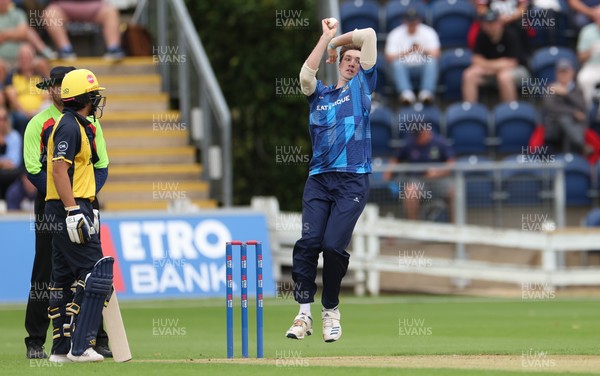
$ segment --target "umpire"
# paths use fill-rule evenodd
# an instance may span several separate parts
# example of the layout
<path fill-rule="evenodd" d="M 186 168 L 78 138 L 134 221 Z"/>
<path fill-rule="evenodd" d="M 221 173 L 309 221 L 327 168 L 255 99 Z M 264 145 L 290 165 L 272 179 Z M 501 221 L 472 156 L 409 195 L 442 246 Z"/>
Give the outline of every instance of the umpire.
<path fill-rule="evenodd" d="M 30 292 L 25 317 L 25 325 L 28 335 L 25 339 L 27 350 L 27 358 L 31 359 L 47 357 L 43 349 L 49 324 L 48 310 L 49 302 L 48 290 L 50 283 L 52 264 L 52 227 L 48 218 L 45 214 L 45 203 L 47 176 L 46 171 L 47 140 L 63 111 L 63 104 L 60 91 L 63 77 L 76 67 L 57 66 L 50 71 L 50 78 L 37 84 L 38 88 L 48 90 L 53 103 L 46 109 L 35 116 L 30 120 L 25 131 L 23 148 L 24 154 L 24 160 L 29 180 L 35 185 L 38 191 L 35 202 L 35 255 L 31 278 Z M 100 124 L 96 118 L 90 118 L 91 123 L 87 130 L 90 144 L 94 145 L 98 160 L 94 165 L 94 172 L 97 192 L 103 187 L 108 175 L 108 159 L 105 142 Z M 108 338 L 101 325 L 98 334 L 96 352 L 106 357 L 112 356 L 108 346 Z M 93 202 L 94 209 L 99 209 L 97 200 Z"/>

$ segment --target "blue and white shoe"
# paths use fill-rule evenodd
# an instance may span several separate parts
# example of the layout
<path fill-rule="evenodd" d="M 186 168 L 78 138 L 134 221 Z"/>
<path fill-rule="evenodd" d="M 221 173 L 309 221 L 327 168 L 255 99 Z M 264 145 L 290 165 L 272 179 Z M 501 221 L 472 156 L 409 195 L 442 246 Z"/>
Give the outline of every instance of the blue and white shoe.
<path fill-rule="evenodd" d="M 312 319 L 310 316 L 303 314 L 298 314 L 295 318 L 293 324 L 290 328 L 286 333 L 286 337 L 288 338 L 301 340 L 306 336 L 310 336 L 312 333 Z"/>
<path fill-rule="evenodd" d="M 341 313 L 337 307 L 333 309 L 322 309 L 323 333 L 323 338 L 325 342 L 333 342 L 339 340 L 342 334 L 342 329 L 340 323 Z"/>

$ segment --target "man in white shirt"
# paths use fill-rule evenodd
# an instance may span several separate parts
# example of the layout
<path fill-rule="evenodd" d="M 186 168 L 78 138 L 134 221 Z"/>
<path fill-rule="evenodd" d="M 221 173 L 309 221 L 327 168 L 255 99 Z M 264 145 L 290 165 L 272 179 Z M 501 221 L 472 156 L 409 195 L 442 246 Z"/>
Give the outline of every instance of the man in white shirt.
<path fill-rule="evenodd" d="M 417 99 L 425 104 L 429 104 L 433 102 L 438 73 L 438 60 L 440 53 L 440 42 L 436 31 L 431 27 L 421 23 L 421 18 L 416 8 L 409 8 L 403 17 L 404 23 L 391 31 L 387 38 L 385 53 L 386 60 L 392 65 L 393 76 L 397 90 L 400 94 L 401 103 L 409 105 Z M 418 99 L 415 95 L 411 82 L 411 77 L 418 77 L 420 81 L 420 89 Z"/>

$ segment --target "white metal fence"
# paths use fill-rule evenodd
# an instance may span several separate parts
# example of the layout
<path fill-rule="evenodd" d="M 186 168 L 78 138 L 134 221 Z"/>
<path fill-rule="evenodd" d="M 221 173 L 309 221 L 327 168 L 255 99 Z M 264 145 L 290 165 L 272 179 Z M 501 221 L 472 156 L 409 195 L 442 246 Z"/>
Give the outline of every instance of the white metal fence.
<path fill-rule="evenodd" d="M 600 267 L 562 267 L 559 261 L 564 252 L 592 250 L 600 245 L 600 230 L 585 228 L 561 228 L 551 231 L 527 231 L 512 229 L 502 229 L 471 225 L 412 221 L 379 216 L 378 207 L 368 204 L 355 229 L 350 251 L 352 255 L 349 268 L 352 273 L 355 292 L 360 295 L 366 292 L 376 296 L 380 290 L 380 272 L 413 273 L 441 277 L 493 281 L 519 284 L 530 283 L 542 283 L 549 287 L 600 285 Z M 393 238 L 420 241 L 461 244 L 488 245 L 516 249 L 539 251 L 541 255 L 541 265 L 505 264 L 467 260 L 463 258 L 449 259 L 433 258 L 425 268 L 417 263 L 401 263 L 399 256 L 381 255 L 381 238 Z M 252 208 L 264 212 L 267 218 L 271 240 L 275 278 L 280 281 L 282 267 L 291 266 L 293 245 L 301 233 L 301 213 L 280 212 L 277 200 L 271 197 L 255 197 L 252 201 Z"/>

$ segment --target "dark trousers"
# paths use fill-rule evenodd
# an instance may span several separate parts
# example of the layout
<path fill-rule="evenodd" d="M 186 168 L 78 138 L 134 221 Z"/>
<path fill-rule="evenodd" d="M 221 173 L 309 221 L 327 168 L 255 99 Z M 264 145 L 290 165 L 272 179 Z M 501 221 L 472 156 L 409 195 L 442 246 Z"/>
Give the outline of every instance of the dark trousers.
<path fill-rule="evenodd" d="M 5 199 L 6 192 L 11 184 L 18 179 L 21 174 L 17 168 L 12 169 L 0 169 L 0 199 Z"/>
<path fill-rule="evenodd" d="M 25 345 L 35 344 L 42 345 L 45 343 L 50 320 L 48 316 L 49 297 L 48 290 L 50 283 L 52 268 L 52 227 L 49 220 L 49 216 L 45 215 L 45 203 L 43 194 L 38 193 L 35 200 L 35 254 L 31 277 L 30 291 L 26 310 L 25 321 L 25 327 L 28 335 L 25 339 Z M 97 345 L 102 346 L 108 346 L 108 337 L 101 324 L 98 332 L 97 341 Z M 97 201 L 94 201 L 94 207 L 97 208 Z"/>
<path fill-rule="evenodd" d="M 299 303 L 313 303 L 317 287 L 315 282 L 319 255 L 323 251 L 323 285 L 322 304 L 325 309 L 332 309 L 338 305 L 341 282 L 348 269 L 350 254 L 345 250 L 350 242 L 355 225 L 367 202 L 369 189 L 369 178 L 367 174 L 342 173 L 324 173 L 311 176 L 306 181 L 303 196 L 302 223 L 302 237 L 294 245 L 292 274 L 294 285 L 295 300 Z"/>

